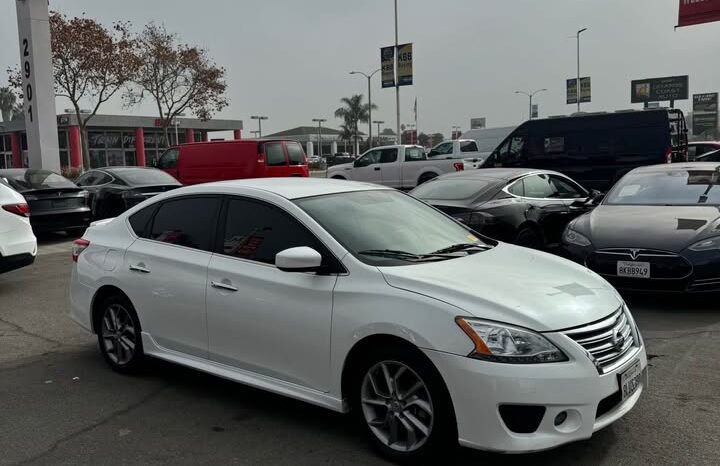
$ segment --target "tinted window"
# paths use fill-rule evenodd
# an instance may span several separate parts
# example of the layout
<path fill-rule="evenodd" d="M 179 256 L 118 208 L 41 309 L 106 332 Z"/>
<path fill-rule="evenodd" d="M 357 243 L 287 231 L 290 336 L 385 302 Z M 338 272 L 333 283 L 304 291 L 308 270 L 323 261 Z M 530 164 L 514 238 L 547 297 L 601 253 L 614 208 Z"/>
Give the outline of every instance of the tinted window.
<path fill-rule="evenodd" d="M 130 169 L 119 169 L 114 171 L 117 175 L 131 185 L 149 185 L 172 184 L 178 184 L 177 180 L 167 173 L 160 170 L 140 168 L 136 169 L 128 168 Z"/>
<path fill-rule="evenodd" d="M 152 205 L 137 212 L 129 217 L 129 222 L 132 229 L 137 236 L 143 238 L 150 238 L 149 223 L 158 205 Z"/>
<path fill-rule="evenodd" d="M 544 153 L 548 154 L 549 153 L 560 153 L 565 152 L 565 137 L 549 137 L 544 139 Z"/>
<path fill-rule="evenodd" d="M 22 172 L 17 172 L 5 175 L 8 182 L 14 189 L 21 192 L 31 190 L 50 189 L 77 188 L 77 186 L 69 180 L 55 173 L 44 170 L 35 170 L 29 169 Z"/>
<path fill-rule="evenodd" d="M 421 161 L 426 160 L 426 156 L 423 150 L 419 148 L 415 147 L 405 148 L 405 161 Z"/>
<path fill-rule="evenodd" d="M 380 159 L 382 154 L 382 150 L 374 150 L 367 153 L 359 159 L 357 161 L 357 166 L 362 167 L 367 166 L 373 164 L 380 163 Z"/>
<path fill-rule="evenodd" d="M 558 176 L 552 175 L 550 177 L 550 184 L 554 191 L 553 195 L 551 197 L 563 199 L 574 199 L 587 197 L 588 194 L 581 188 L 568 180 Z"/>
<path fill-rule="evenodd" d="M 695 160 L 695 159 L 698 155 L 698 151 L 699 147 L 697 146 L 689 146 L 688 149 L 688 157 L 690 161 Z"/>
<path fill-rule="evenodd" d="M 204 250 L 211 250 L 212 239 L 217 221 L 217 213 L 219 202 L 217 198 L 188 198 L 165 202 L 160 206 L 154 219 L 150 238 L 157 241 Z"/>
<path fill-rule="evenodd" d="M 523 179 L 525 197 L 534 198 L 548 198 L 553 197 L 555 191 L 553 187 L 551 186 L 549 177 L 546 175 L 532 175 Z"/>
<path fill-rule="evenodd" d="M 76 185 L 81 186 L 92 186 L 100 183 L 96 183 L 98 182 L 100 172 L 91 171 L 82 175 L 75 181 Z"/>
<path fill-rule="evenodd" d="M 380 163 L 392 163 L 397 161 L 398 155 L 398 148 L 393 148 L 391 149 L 382 149 L 380 159 Z"/>
<path fill-rule="evenodd" d="M 270 144 L 265 144 L 266 166 L 282 166 L 286 165 L 286 161 L 284 151 L 281 143 L 274 143 Z"/>
<path fill-rule="evenodd" d="M 170 149 L 165 152 L 158 161 L 157 166 L 158 168 L 167 169 L 172 169 L 176 168 L 179 151 L 178 149 Z"/>
<path fill-rule="evenodd" d="M 519 180 L 511 185 L 507 190 L 507 191 L 516 196 L 524 196 L 524 184 L 523 180 Z"/>
<path fill-rule="evenodd" d="M 703 155 L 698 161 L 709 162 L 716 162 L 720 161 L 720 151 L 715 151 Z"/>
<path fill-rule="evenodd" d="M 461 151 L 462 152 L 476 152 L 479 150 L 475 141 L 464 141 L 460 143 Z"/>
<path fill-rule="evenodd" d="M 720 171 L 703 169 L 676 169 L 667 171 L 647 172 L 631 172 L 621 179 L 607 197 L 606 204 L 635 205 L 720 205 Z"/>
<path fill-rule="evenodd" d="M 288 214 L 277 208 L 253 201 L 234 199 L 229 201 L 228 205 L 226 225 L 223 240 L 223 253 L 230 256 L 271 264 L 275 264 L 275 257 L 277 253 L 289 248 L 307 246 L 321 252 L 319 244 L 315 237 L 303 226 Z"/>
<path fill-rule="evenodd" d="M 297 143 L 286 143 L 286 148 L 288 153 L 288 157 L 290 165 L 301 165 L 305 164 L 305 154 L 301 145 Z"/>
<path fill-rule="evenodd" d="M 434 156 L 452 154 L 453 150 L 453 143 L 451 142 L 446 142 L 448 143 L 443 143 L 437 146 L 430 152 L 430 156 Z"/>
<path fill-rule="evenodd" d="M 443 179 L 430 181 L 419 186 L 410 193 L 416 198 L 432 200 L 460 200 L 475 197 L 487 188 L 495 183 L 488 180 L 477 179 L 473 180 L 462 180 L 452 179 Z"/>

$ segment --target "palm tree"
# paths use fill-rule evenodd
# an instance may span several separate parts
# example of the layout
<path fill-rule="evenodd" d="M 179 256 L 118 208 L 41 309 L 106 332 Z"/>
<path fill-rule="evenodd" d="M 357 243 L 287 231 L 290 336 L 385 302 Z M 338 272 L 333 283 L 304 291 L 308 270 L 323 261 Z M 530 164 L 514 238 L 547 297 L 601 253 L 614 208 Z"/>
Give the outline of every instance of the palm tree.
<path fill-rule="evenodd" d="M 10 88 L 6 87 L 0 87 L 0 113 L 2 116 L 2 121 L 7 122 L 11 121 L 16 107 L 16 97 Z"/>
<path fill-rule="evenodd" d="M 341 132 L 340 139 L 345 142 L 344 147 L 344 152 L 347 152 L 347 142 L 350 141 L 352 142 L 353 135 L 353 131 L 350 125 L 346 124 L 341 124 L 343 125 L 340 125 Z"/>
<path fill-rule="evenodd" d="M 359 134 L 358 127 L 359 123 L 368 123 L 370 106 L 363 102 L 364 96 L 361 94 L 356 94 L 349 97 L 345 97 L 340 100 L 343 105 L 335 111 L 335 118 L 343 118 L 346 126 L 351 129 L 356 143 L 356 154 L 358 150 L 357 147 L 359 144 Z M 371 108 L 375 110 L 378 108 L 374 103 Z"/>

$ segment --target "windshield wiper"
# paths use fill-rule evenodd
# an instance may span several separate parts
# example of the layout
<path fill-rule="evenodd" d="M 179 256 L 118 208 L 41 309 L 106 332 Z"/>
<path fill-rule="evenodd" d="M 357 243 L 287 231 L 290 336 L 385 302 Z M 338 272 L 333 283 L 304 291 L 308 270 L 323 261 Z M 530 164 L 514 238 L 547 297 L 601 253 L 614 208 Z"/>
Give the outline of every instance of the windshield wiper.
<path fill-rule="evenodd" d="M 370 250 L 360 251 L 358 254 L 369 256 L 393 258 L 409 261 L 420 261 L 436 259 L 445 259 L 454 258 L 454 256 L 443 255 L 439 253 L 423 254 L 416 254 L 404 251 L 387 249 L 381 250 Z"/>
<path fill-rule="evenodd" d="M 433 252 L 430 254 L 446 254 L 463 251 L 467 251 L 472 249 L 483 250 L 483 251 L 488 250 L 493 246 L 474 243 L 458 243 L 450 246 Z"/>

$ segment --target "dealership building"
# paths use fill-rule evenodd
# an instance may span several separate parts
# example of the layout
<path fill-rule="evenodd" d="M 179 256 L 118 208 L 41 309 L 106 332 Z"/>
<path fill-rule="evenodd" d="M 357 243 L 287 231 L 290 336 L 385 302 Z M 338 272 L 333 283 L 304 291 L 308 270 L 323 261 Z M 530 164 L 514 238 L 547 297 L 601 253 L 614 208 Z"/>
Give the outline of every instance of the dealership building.
<path fill-rule="evenodd" d="M 169 129 L 169 144 L 166 143 L 157 118 L 125 115 L 94 115 L 87 124 L 89 152 L 91 168 L 107 166 L 151 166 L 169 145 L 211 140 L 213 132 L 232 131 L 235 139 L 240 139 L 243 126 L 242 120 L 227 120 L 213 119 L 205 121 L 191 118 L 178 118 Z M 28 166 L 27 155 L 27 139 L 24 119 L 0 123 L 0 168 L 24 167 Z M 75 114 L 63 114 L 57 116 L 58 133 L 58 143 L 61 166 L 65 168 L 80 168 L 82 164 L 82 151 L 79 125 Z"/>

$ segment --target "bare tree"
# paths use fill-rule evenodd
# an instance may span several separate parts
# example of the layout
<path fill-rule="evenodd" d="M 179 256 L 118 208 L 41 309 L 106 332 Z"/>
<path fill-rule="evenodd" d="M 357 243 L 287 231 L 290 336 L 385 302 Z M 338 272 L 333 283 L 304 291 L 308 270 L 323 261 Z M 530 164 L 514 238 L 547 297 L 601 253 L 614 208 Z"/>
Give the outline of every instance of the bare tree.
<path fill-rule="evenodd" d="M 210 119 L 214 113 L 220 111 L 229 104 L 225 95 L 227 86 L 225 80 L 225 69 L 217 66 L 209 57 L 206 50 L 179 43 L 177 35 L 166 31 L 165 26 L 149 23 L 138 38 L 140 65 L 134 78 L 137 88 L 131 89 L 124 95 L 127 105 L 134 105 L 142 101 L 147 93 L 152 97 L 156 104 L 166 142 L 169 146 L 168 129 L 174 119 L 188 109 L 199 118 L 205 120 Z"/>

